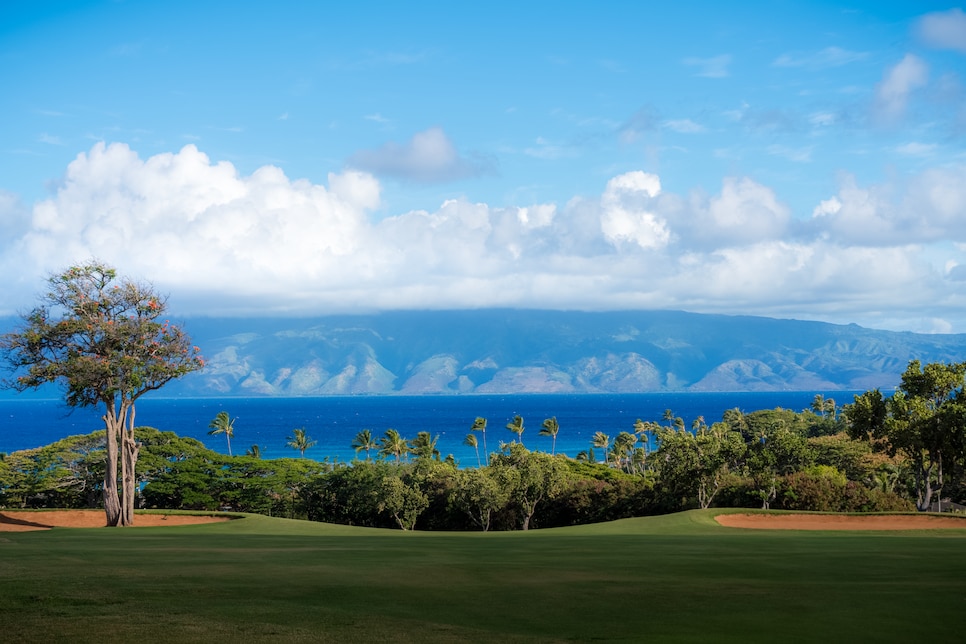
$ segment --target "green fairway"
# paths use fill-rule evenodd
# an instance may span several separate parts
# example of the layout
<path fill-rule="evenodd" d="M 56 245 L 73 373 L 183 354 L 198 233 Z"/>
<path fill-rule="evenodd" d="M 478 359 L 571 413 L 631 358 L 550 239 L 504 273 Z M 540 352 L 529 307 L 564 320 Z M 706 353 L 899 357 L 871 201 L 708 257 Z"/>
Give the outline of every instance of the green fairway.
<path fill-rule="evenodd" d="M 56 529 L 44 532 L 0 533 L 0 637 L 8 642 L 153 641 L 578 641 L 593 640 L 713 642 L 962 641 L 959 615 L 966 602 L 966 529 L 925 532 L 852 532 L 747 531 L 718 527 L 709 512 L 694 511 L 668 516 L 625 520 L 606 524 L 530 532 L 438 534 L 371 530 L 253 516 L 227 523 L 180 527 L 120 529 Z"/>

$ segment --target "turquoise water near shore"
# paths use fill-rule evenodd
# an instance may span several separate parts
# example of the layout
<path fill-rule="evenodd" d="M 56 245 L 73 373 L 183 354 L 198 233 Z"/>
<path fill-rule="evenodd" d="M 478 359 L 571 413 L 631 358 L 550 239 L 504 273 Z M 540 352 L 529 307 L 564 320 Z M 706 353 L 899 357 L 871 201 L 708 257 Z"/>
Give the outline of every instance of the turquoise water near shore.
<path fill-rule="evenodd" d="M 444 456 L 451 453 L 465 466 L 476 466 L 476 453 L 462 443 L 477 415 L 488 418 L 486 444 L 491 453 L 516 437 L 504 427 L 517 414 L 525 419 L 524 443 L 529 449 L 551 451 L 551 438 L 537 435 L 544 419 L 556 416 L 560 426 L 555 451 L 573 456 L 589 447 L 594 432 L 603 431 L 612 437 L 621 431 L 632 431 L 636 419 L 661 421 L 666 408 L 684 419 L 688 427 L 700 415 L 710 424 L 721 419 L 724 410 L 737 407 L 746 412 L 781 407 L 798 411 L 809 407 L 816 393 L 834 398 L 839 404 L 852 402 L 854 392 L 743 392 L 737 393 L 669 393 L 568 395 L 370 396 L 340 396 L 301 398 L 146 398 L 137 404 L 136 423 L 198 439 L 217 452 L 228 453 L 224 436 L 207 436 L 209 422 L 223 409 L 236 419 L 232 451 L 242 455 L 252 444 L 259 444 L 263 458 L 299 456 L 284 444 L 294 428 L 303 428 L 318 443 L 305 454 L 308 458 L 350 461 L 357 456 L 351 447 L 353 437 L 363 429 L 370 429 L 377 438 L 392 427 L 411 440 L 421 430 L 440 436 L 437 446 Z M 91 409 L 69 410 L 58 400 L 0 400 L 0 453 L 43 446 L 70 435 L 83 434 L 102 428 L 99 413 Z M 477 434 L 482 452 L 483 437 Z"/>

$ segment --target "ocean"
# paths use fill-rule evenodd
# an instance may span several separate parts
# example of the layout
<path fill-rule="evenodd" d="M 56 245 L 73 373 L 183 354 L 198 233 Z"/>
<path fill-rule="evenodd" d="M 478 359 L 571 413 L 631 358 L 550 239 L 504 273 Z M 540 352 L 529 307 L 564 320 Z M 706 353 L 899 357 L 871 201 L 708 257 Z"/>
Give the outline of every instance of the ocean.
<path fill-rule="evenodd" d="M 632 431 L 636 419 L 661 422 L 666 408 L 684 419 L 687 427 L 701 415 L 708 424 L 720 420 L 724 411 L 736 407 L 745 412 L 778 407 L 799 411 L 809 408 L 816 393 L 835 398 L 838 404 L 852 402 L 853 392 L 689 393 L 420 396 L 341 396 L 282 398 L 182 398 L 146 397 L 137 403 L 136 423 L 198 439 L 214 451 L 228 453 L 224 435 L 208 436 L 208 425 L 218 412 L 225 410 L 235 420 L 232 452 L 237 455 L 257 443 L 263 458 L 295 457 L 300 454 L 285 445 L 294 428 L 303 428 L 316 445 L 306 452 L 306 458 L 350 461 L 357 456 L 350 446 L 357 432 L 368 428 L 377 439 L 390 427 L 412 440 L 420 430 L 439 436 L 437 447 L 444 457 L 450 453 L 464 466 L 476 466 L 476 452 L 462 443 L 477 416 L 487 417 L 486 443 L 490 452 L 497 451 L 501 441 L 511 442 L 516 436 L 505 428 L 516 414 L 524 418 L 523 442 L 529 449 L 551 451 L 551 438 L 537 435 L 545 418 L 556 417 L 560 426 L 555 451 L 572 456 L 590 447 L 591 437 L 599 430 L 613 437 L 621 431 Z M 0 453 L 42 446 L 71 435 L 84 434 L 103 428 L 99 413 L 92 409 L 71 410 L 58 400 L 0 399 Z M 484 437 L 477 433 L 482 454 Z"/>

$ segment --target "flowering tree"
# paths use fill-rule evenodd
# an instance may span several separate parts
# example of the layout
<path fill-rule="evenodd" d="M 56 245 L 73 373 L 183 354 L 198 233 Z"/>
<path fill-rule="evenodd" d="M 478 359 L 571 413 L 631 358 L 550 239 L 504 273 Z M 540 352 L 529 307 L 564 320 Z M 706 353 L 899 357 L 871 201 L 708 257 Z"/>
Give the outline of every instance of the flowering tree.
<path fill-rule="evenodd" d="M 192 346 L 189 338 L 180 328 L 162 319 L 167 303 L 150 286 L 118 278 L 115 269 L 97 261 L 93 260 L 50 277 L 40 305 L 23 317 L 23 325 L 17 330 L 0 337 L 0 350 L 16 376 L 7 385 L 21 392 L 50 383 L 63 385 L 66 404 L 72 407 L 99 407 L 103 409 L 106 434 L 106 448 L 103 499 L 108 527 L 133 525 L 135 467 L 140 446 L 134 439 L 135 403 L 143 394 L 158 389 L 168 382 L 205 366 L 198 347 Z M 122 473 L 118 479 L 118 462 Z"/>

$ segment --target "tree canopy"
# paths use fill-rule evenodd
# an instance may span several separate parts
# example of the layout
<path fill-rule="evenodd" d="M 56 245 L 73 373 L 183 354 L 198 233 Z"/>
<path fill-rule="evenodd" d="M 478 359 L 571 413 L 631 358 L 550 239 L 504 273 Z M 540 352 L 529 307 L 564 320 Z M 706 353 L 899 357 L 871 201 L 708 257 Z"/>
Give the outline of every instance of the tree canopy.
<path fill-rule="evenodd" d="M 139 447 L 134 435 L 135 402 L 144 394 L 159 389 L 170 381 L 202 368 L 204 363 L 199 350 L 182 329 L 165 319 L 166 301 L 151 286 L 118 276 L 114 268 L 93 259 L 85 264 L 73 266 L 48 278 L 48 291 L 41 296 L 41 304 L 24 316 L 20 328 L 0 337 L 0 351 L 15 377 L 6 384 L 21 392 L 55 382 L 63 387 L 65 402 L 72 407 L 101 407 L 104 411 L 106 442 L 103 495 L 107 526 L 132 525 L 135 486 L 135 468 Z M 121 464 L 121 490 L 118 489 L 118 460 Z"/>
<path fill-rule="evenodd" d="M 962 463 L 966 450 L 966 363 L 931 363 L 924 366 L 917 360 L 912 360 L 902 376 L 901 385 L 891 398 L 885 399 L 877 389 L 855 397 L 854 403 L 845 406 L 844 412 L 849 422 L 849 431 L 853 438 L 865 438 L 872 441 L 883 441 L 889 453 L 903 455 L 912 465 L 915 476 L 916 506 L 920 511 L 929 510 L 935 496 L 941 492 L 944 485 L 944 471 L 951 466 Z"/>

